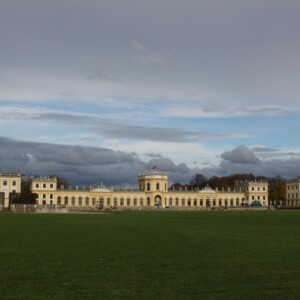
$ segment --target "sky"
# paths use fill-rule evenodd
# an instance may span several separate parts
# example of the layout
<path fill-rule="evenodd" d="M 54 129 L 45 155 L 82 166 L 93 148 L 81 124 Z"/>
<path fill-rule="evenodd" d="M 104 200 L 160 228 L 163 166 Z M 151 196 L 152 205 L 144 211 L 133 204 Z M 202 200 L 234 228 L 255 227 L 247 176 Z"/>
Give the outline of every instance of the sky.
<path fill-rule="evenodd" d="M 300 176 L 300 100 L 300 1 L 296 0 L 150 0 L 0 0 L 0 172 L 20 171 L 29 175 L 56 173 L 67 178 L 73 183 L 93 184 L 100 181 L 110 184 L 135 184 L 138 173 L 148 170 L 156 163 L 158 170 L 168 172 L 171 182 L 179 181 L 188 182 L 195 173 L 203 173 L 207 176 L 220 176 L 240 172 L 252 172 L 257 175 L 295 177 Z"/>

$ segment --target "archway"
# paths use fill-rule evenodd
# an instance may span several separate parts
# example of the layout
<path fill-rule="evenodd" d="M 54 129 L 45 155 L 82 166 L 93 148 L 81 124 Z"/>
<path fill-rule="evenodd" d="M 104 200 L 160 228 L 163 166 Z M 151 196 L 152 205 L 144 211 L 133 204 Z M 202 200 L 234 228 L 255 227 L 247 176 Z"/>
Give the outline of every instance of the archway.
<path fill-rule="evenodd" d="M 161 206 L 162 202 L 162 199 L 160 195 L 156 195 L 154 198 L 154 206 Z"/>

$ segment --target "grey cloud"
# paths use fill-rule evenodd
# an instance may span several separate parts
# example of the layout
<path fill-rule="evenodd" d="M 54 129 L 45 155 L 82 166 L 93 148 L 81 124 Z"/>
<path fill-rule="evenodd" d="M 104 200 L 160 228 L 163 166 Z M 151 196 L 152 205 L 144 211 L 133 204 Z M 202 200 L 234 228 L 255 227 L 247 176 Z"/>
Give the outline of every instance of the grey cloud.
<path fill-rule="evenodd" d="M 299 92 L 300 48 L 298 29 L 300 25 L 300 2 L 292 0 L 265 0 L 239 1 L 229 0 L 219 1 L 167 0 L 139 1 L 133 0 L 111 1 L 30 0 L 18 1 L 1 1 L 0 20 L 1 52 L 0 97 L 27 98 L 51 99 L 60 95 L 74 95 L 74 99 L 94 99 L 100 96 L 137 96 L 137 98 L 150 95 L 158 99 L 167 98 L 183 100 L 185 95 L 190 94 L 194 95 L 195 102 L 206 97 L 218 98 L 220 104 L 225 98 L 229 107 L 236 108 L 235 98 L 246 107 L 260 105 L 271 108 L 275 106 L 292 107 L 297 105 Z M 101 82 L 120 78 L 124 79 L 112 85 L 106 85 Z M 144 68 L 135 68 L 135 62 L 146 65 Z M 117 68 L 104 65 L 107 61 L 112 62 Z M 150 65 L 158 66 L 161 62 L 165 68 L 146 67 Z M 87 80 L 86 73 L 92 77 L 102 80 Z M 172 53 L 172 59 L 168 58 L 167 53 Z"/>
<path fill-rule="evenodd" d="M 225 152 L 220 156 L 225 160 L 235 164 L 252 164 L 259 165 L 260 163 L 260 161 L 250 149 L 243 145 L 241 145 L 231 151 Z"/>
<path fill-rule="evenodd" d="M 294 178 L 299 177 L 300 171 L 300 158 L 274 159 L 265 159 L 258 160 L 250 150 L 243 145 L 233 149 L 232 151 L 226 152 L 221 155 L 222 159 L 219 165 L 213 167 L 207 168 L 203 168 L 201 171 L 208 177 L 216 175 L 219 176 L 223 176 L 232 174 L 237 173 L 252 173 L 255 175 L 260 175 L 264 176 L 273 177 L 278 175 L 287 178 Z"/>
<path fill-rule="evenodd" d="M 29 118 L 32 120 L 45 120 L 58 121 L 62 123 L 71 124 L 71 125 L 97 134 L 108 139 L 126 139 L 150 141 L 173 142 L 195 142 L 210 139 L 215 139 L 240 138 L 241 136 L 234 134 L 222 134 L 203 132 L 193 132 L 178 128 L 155 127 L 123 124 L 112 119 L 76 114 L 53 113 L 49 113 L 16 113 L 8 118 L 16 119 L 25 119 Z M 3 114 L 7 119 L 7 114 Z"/>
<path fill-rule="evenodd" d="M 0 137 L 0 172 L 21 172 L 27 175 L 40 175 L 45 176 L 53 174 L 66 178 L 73 184 L 81 184 L 92 185 L 99 184 L 100 181 L 107 185 L 136 185 L 137 181 L 137 177 L 139 173 L 151 170 L 152 166 L 156 164 L 159 170 L 169 173 L 170 183 L 177 181 L 187 181 L 195 173 L 195 169 L 190 169 L 183 164 L 176 165 L 169 159 L 163 158 L 152 160 L 148 163 L 144 162 L 135 155 L 120 151 L 116 151 L 104 148 L 60 145 L 18 141 Z"/>
<path fill-rule="evenodd" d="M 147 153 L 145 154 L 147 157 L 156 158 L 163 158 L 163 156 L 161 154 L 157 153 Z"/>

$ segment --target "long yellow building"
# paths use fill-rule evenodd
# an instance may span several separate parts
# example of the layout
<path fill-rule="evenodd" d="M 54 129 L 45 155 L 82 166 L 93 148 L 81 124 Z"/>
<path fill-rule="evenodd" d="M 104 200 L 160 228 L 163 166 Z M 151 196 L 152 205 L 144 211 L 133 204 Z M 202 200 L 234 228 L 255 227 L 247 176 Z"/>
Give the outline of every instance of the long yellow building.
<path fill-rule="evenodd" d="M 95 188 L 78 188 L 80 187 L 71 188 L 57 187 L 57 178 L 41 177 L 32 179 L 31 184 L 31 192 L 38 195 L 37 202 L 38 205 L 65 206 L 69 208 L 116 208 L 121 209 L 125 208 L 138 209 L 159 207 L 166 208 L 174 207 L 179 209 L 190 208 L 203 208 L 234 207 L 247 206 L 255 203 L 264 206 L 268 206 L 268 183 L 265 181 L 239 181 L 235 183 L 234 189 L 213 189 L 209 187 L 199 190 L 169 190 L 168 185 L 168 174 L 152 172 L 138 175 L 138 189 L 121 189 L 107 188 L 101 185 Z"/>

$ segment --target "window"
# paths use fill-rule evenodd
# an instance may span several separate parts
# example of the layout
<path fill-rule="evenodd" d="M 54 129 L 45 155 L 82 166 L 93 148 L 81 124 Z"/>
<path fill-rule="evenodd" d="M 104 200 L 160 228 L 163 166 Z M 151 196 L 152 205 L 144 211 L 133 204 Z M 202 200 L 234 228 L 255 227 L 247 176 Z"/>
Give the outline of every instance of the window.
<path fill-rule="evenodd" d="M 39 188 L 39 184 L 37 182 L 36 187 L 37 188 Z"/>
<path fill-rule="evenodd" d="M 236 205 L 239 206 L 239 198 L 237 198 L 236 201 Z"/>
<path fill-rule="evenodd" d="M 124 199 L 122 197 L 120 200 L 120 205 L 123 206 L 124 204 Z"/>
<path fill-rule="evenodd" d="M 159 190 L 160 188 L 160 184 L 158 183 L 156 183 L 156 190 Z"/>
<path fill-rule="evenodd" d="M 177 197 L 175 200 L 175 206 L 178 206 L 179 204 L 179 199 Z"/>
<path fill-rule="evenodd" d="M 147 183 L 147 191 L 150 191 L 150 183 Z"/>
<path fill-rule="evenodd" d="M 50 188 L 53 188 L 53 184 L 50 184 Z"/>
<path fill-rule="evenodd" d="M 46 198 L 46 194 L 43 194 L 43 198 L 45 199 Z"/>
<path fill-rule="evenodd" d="M 86 197 L 85 200 L 85 205 L 88 206 L 89 206 L 89 197 Z"/>
<path fill-rule="evenodd" d="M 150 206 L 150 199 L 151 198 L 147 197 L 147 206 Z"/>
<path fill-rule="evenodd" d="M 228 200 L 226 198 L 225 202 L 225 206 L 229 205 L 228 204 Z"/>
<path fill-rule="evenodd" d="M 75 199 L 74 195 L 71 199 L 71 205 L 74 206 L 75 206 Z"/>
<path fill-rule="evenodd" d="M 194 199 L 194 206 L 197 206 L 197 199 Z"/>
<path fill-rule="evenodd" d="M 60 205 L 61 205 L 61 197 L 59 195 L 57 198 L 57 204 Z"/>
<path fill-rule="evenodd" d="M 222 206 L 222 199 L 219 199 L 219 206 Z"/>
<path fill-rule="evenodd" d="M 254 191 L 254 187 L 252 187 L 252 191 Z"/>
<path fill-rule="evenodd" d="M 217 200 L 213 199 L 213 206 L 216 206 L 216 201 Z"/>
<path fill-rule="evenodd" d="M 201 199 L 200 202 L 200 206 L 203 206 L 203 199 Z"/>
<path fill-rule="evenodd" d="M 92 206 L 95 206 L 96 200 L 95 198 L 92 198 Z"/>
<path fill-rule="evenodd" d="M 81 206 L 82 206 L 82 197 L 79 197 L 78 200 L 78 205 Z"/>
<path fill-rule="evenodd" d="M 43 184 L 43 188 L 46 188 L 46 184 Z"/>
<path fill-rule="evenodd" d="M 145 205 L 143 203 L 143 198 L 140 198 L 140 206 L 141 206 Z"/>
<path fill-rule="evenodd" d="M 185 207 L 185 199 L 183 198 L 181 202 L 183 207 L 184 205 Z"/>
<path fill-rule="evenodd" d="M 53 194 L 50 194 L 50 199 L 53 199 Z"/>
<path fill-rule="evenodd" d="M 172 206 L 172 197 L 170 197 L 169 200 L 169 206 Z"/>
<path fill-rule="evenodd" d="M 110 200 L 110 198 L 107 198 L 107 206 L 110 206 L 111 205 Z"/>
<path fill-rule="evenodd" d="M 191 199 L 188 199 L 188 204 L 187 202 L 188 206 L 191 206 Z"/>
<path fill-rule="evenodd" d="M 16 186 L 16 181 L 13 181 L 12 184 L 14 186 Z"/>
<path fill-rule="evenodd" d="M 68 205 L 68 198 L 67 195 L 64 199 L 64 205 Z"/>
<path fill-rule="evenodd" d="M 133 203 L 134 206 L 137 206 L 137 200 L 138 199 L 134 198 Z"/>
<path fill-rule="evenodd" d="M 3 186 L 7 186 L 7 181 L 3 181 Z"/>
<path fill-rule="evenodd" d="M 233 206 L 233 202 L 234 202 L 232 198 L 230 201 L 230 206 Z"/>
<path fill-rule="evenodd" d="M 114 198 L 114 206 L 117 206 L 118 205 L 117 200 L 117 198 Z"/>
<path fill-rule="evenodd" d="M 127 198 L 127 206 L 130 206 L 130 198 Z"/>

